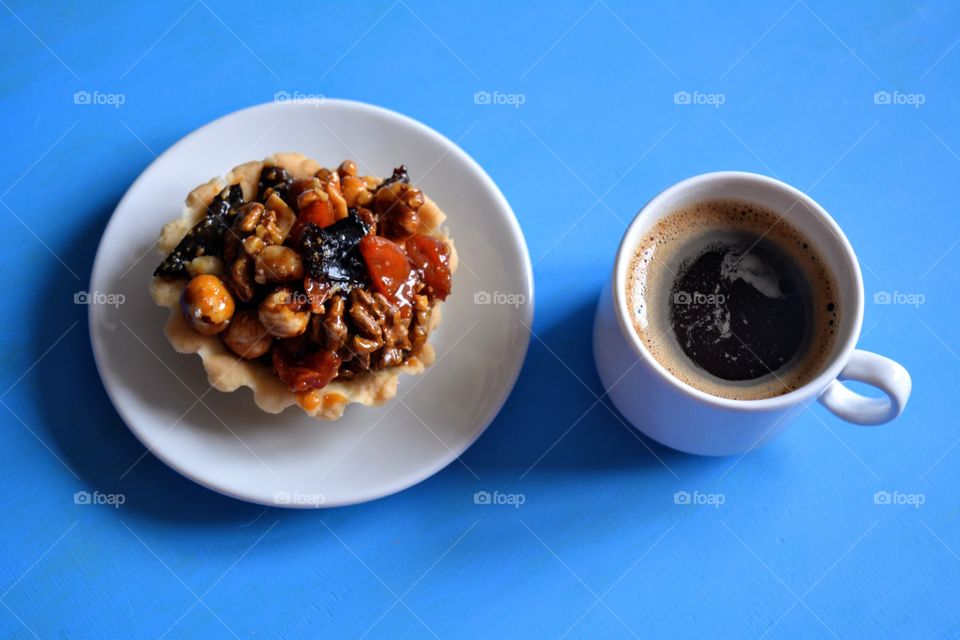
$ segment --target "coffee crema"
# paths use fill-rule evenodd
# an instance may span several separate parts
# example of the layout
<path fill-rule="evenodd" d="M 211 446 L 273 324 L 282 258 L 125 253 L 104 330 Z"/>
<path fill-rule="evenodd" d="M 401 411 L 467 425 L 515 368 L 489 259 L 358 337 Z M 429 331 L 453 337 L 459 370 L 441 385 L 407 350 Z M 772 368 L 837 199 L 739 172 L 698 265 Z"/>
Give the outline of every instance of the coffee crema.
<path fill-rule="evenodd" d="M 811 242 L 777 213 L 746 201 L 714 199 L 682 207 L 661 218 L 641 239 L 629 267 L 626 290 L 628 309 L 635 329 L 653 357 L 678 379 L 711 395 L 738 400 L 753 400 L 778 396 L 797 389 L 820 373 L 833 351 L 839 311 L 836 280 Z"/>

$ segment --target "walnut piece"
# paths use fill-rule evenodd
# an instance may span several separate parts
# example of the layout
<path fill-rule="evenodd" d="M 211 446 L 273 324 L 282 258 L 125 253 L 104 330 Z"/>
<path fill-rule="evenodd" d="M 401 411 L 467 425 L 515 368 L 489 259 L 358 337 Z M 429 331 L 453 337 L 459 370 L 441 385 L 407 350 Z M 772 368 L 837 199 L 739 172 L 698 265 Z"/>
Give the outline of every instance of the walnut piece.
<path fill-rule="evenodd" d="M 403 238 L 415 233 L 419 226 L 419 217 L 418 212 L 424 201 L 423 193 L 418 189 L 402 182 L 395 182 L 379 189 L 371 202 L 372 209 L 378 216 L 380 232 L 390 238 Z"/>

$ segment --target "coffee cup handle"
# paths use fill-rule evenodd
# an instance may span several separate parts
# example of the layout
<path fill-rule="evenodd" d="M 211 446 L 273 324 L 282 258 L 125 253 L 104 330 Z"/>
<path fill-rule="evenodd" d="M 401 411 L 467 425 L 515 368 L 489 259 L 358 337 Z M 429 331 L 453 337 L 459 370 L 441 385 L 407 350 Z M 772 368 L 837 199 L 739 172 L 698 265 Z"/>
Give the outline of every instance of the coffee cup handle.
<path fill-rule="evenodd" d="M 871 352 L 855 349 L 836 380 L 832 381 L 820 396 L 819 401 L 835 415 L 849 422 L 861 425 L 878 425 L 891 421 L 900 415 L 907 403 L 912 387 L 910 375 L 905 368 L 895 361 Z M 864 396 L 853 391 L 842 383 L 846 380 L 859 381 L 878 388 L 886 394 L 886 398 L 875 398 Z"/>

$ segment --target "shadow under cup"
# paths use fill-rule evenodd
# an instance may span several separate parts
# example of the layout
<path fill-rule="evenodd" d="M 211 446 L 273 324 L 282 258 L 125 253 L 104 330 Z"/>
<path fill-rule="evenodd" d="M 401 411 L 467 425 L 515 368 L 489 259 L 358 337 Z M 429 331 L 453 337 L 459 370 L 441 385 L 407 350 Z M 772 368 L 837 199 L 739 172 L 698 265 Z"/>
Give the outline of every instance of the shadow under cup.
<path fill-rule="evenodd" d="M 658 195 L 643 208 L 626 232 L 616 257 L 613 294 L 622 330 L 641 358 L 672 383 L 703 400 L 721 405 L 781 402 L 786 403 L 794 402 L 801 396 L 807 398 L 820 392 L 839 374 L 860 333 L 863 313 L 863 295 L 862 276 L 852 248 L 842 231 L 825 210 L 807 195 L 779 181 L 755 174 L 732 172 L 699 175 L 679 183 Z M 758 400 L 735 400 L 714 395 L 692 386 L 675 376 L 652 355 L 634 327 L 627 302 L 628 274 L 633 257 L 644 235 L 660 220 L 678 210 L 709 200 L 734 200 L 743 201 L 773 212 L 804 236 L 825 263 L 826 270 L 832 275 L 836 286 L 835 296 L 839 311 L 829 353 L 820 358 L 820 370 L 798 388 L 787 393 Z"/>

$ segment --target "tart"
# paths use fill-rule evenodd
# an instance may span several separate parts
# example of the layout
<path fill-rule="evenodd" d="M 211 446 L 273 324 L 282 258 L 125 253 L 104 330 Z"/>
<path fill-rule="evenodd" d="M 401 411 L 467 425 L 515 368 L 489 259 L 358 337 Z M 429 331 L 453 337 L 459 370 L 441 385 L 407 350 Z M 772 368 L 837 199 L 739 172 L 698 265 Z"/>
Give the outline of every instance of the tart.
<path fill-rule="evenodd" d="M 164 256 L 149 287 L 155 303 L 170 310 L 164 333 L 178 353 L 199 353 L 211 386 L 226 393 L 249 386 L 259 407 L 272 414 L 296 404 L 313 418 L 338 419 L 348 404 L 379 405 L 396 396 L 400 373 L 421 374 L 436 358 L 427 338 L 440 322 L 440 305 L 450 293 L 458 255 L 443 225 L 446 215 L 421 190 L 412 185 L 403 165 L 386 179 L 358 175 L 356 164 L 348 160 L 331 170 L 298 153 L 281 153 L 236 167 L 225 176 L 200 185 L 188 194 L 182 216 L 164 226 L 157 244 Z"/>

